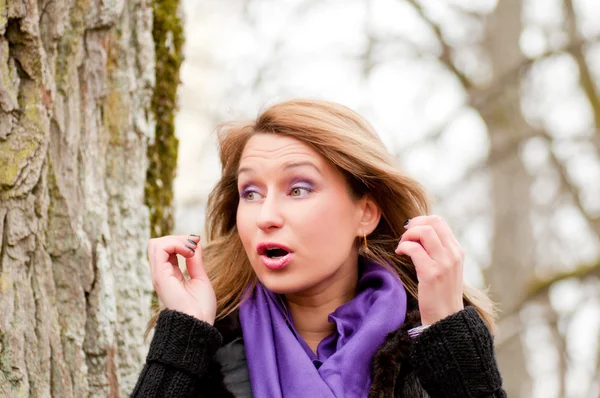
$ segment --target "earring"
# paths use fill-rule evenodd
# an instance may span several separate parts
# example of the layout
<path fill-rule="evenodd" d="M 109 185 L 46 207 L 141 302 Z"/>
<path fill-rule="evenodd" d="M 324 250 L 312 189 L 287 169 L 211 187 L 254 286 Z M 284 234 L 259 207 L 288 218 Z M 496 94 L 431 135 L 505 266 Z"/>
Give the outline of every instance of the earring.
<path fill-rule="evenodd" d="M 363 249 L 366 250 L 368 249 L 367 240 L 366 234 L 365 234 L 363 230 Z"/>

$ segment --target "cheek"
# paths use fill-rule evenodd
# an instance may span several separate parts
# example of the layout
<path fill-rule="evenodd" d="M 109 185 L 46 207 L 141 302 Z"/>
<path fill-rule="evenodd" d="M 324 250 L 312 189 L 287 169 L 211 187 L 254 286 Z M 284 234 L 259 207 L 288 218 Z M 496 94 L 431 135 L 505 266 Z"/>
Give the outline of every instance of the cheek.
<path fill-rule="evenodd" d="M 238 207 L 238 210 L 236 216 L 236 224 L 239 236 L 247 252 L 250 247 L 247 246 L 251 244 L 253 230 L 256 225 L 253 221 L 252 215 L 248 211 L 248 209 Z"/>
<path fill-rule="evenodd" d="M 295 229 L 299 229 L 298 234 L 302 236 L 303 243 L 317 255 L 330 255 L 337 258 L 337 253 L 344 256 L 348 251 L 354 241 L 355 233 L 354 216 L 353 207 L 348 203 L 337 198 L 322 198 L 325 200 L 320 201 L 309 208 L 302 212 L 297 212 L 293 215 L 296 220 L 295 225 Z"/>

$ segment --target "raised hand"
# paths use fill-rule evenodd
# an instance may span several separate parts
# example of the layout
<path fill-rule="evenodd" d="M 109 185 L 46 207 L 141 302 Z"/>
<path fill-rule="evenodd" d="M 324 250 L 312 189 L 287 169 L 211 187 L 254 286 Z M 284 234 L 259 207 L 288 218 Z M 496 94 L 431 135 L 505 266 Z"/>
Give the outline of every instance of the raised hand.
<path fill-rule="evenodd" d="M 409 256 L 412 260 L 416 268 L 418 283 L 418 300 L 421 319 L 423 325 L 430 325 L 463 309 L 463 268 L 464 252 L 447 224 L 441 217 L 433 215 L 416 217 L 410 220 L 395 252 Z"/>
<path fill-rule="evenodd" d="M 202 250 L 199 244 L 200 237 L 192 235 L 188 236 L 166 236 L 148 240 L 148 253 L 153 285 L 159 298 L 166 308 L 184 313 L 214 325 L 216 314 L 216 298 L 214 290 L 203 266 L 202 259 Z M 177 253 L 185 258 L 190 279 L 186 280 L 178 265 Z"/>

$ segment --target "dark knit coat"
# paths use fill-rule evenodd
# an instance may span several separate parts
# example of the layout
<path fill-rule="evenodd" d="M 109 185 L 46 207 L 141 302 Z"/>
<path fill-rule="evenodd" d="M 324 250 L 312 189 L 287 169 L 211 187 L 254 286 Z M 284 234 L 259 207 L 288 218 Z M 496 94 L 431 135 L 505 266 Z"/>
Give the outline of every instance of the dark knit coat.
<path fill-rule="evenodd" d="M 407 334 L 408 329 L 418 324 L 418 310 L 409 311 L 404 326 L 389 334 L 372 361 L 372 384 L 368 397 L 439 398 L 506 398 L 494 353 L 493 336 L 473 306 L 467 308 L 432 325 L 413 340 Z M 131 397 L 208 397 L 215 398 L 234 397 L 225 384 L 220 364 L 215 359 L 215 354 L 220 347 L 241 336 L 241 329 L 237 312 L 212 326 L 187 315 L 171 310 L 163 310 L 159 317 L 146 362 Z"/>

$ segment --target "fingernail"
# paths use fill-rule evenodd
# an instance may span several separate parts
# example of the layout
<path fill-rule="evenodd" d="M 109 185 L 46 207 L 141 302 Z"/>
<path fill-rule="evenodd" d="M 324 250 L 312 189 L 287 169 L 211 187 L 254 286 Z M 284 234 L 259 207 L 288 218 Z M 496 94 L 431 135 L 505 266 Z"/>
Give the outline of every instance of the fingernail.
<path fill-rule="evenodd" d="M 404 223 L 403 226 L 405 227 L 409 224 L 410 220 L 411 219 L 407 219 Z"/>
<path fill-rule="evenodd" d="M 184 246 L 189 249 L 192 253 L 195 253 L 195 250 L 192 248 L 186 245 Z"/>
<path fill-rule="evenodd" d="M 193 246 L 197 246 L 197 243 L 190 239 L 187 239 L 189 243 L 193 245 Z"/>

